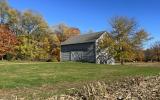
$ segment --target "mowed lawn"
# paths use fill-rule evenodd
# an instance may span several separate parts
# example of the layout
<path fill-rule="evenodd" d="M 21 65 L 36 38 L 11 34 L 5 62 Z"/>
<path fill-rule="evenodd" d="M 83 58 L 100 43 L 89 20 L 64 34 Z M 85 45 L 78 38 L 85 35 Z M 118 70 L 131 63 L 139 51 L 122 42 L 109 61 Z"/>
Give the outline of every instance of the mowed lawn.
<path fill-rule="evenodd" d="M 39 87 L 45 85 L 59 85 L 64 83 L 68 83 L 71 85 L 75 83 L 79 83 L 84 82 L 99 80 L 113 80 L 124 77 L 129 76 L 133 76 L 142 75 L 146 76 L 151 75 L 155 75 L 160 73 L 160 66 L 157 62 L 157 64 L 142 64 L 142 66 L 139 65 L 141 64 L 135 65 L 127 65 L 123 66 L 117 65 L 103 65 L 84 63 L 75 63 L 71 62 L 57 63 L 50 63 L 32 62 L 28 63 L 24 62 L 18 63 L 20 62 L 0 62 L 0 89 L 8 89 L 26 87 L 30 88 L 33 87 Z"/>

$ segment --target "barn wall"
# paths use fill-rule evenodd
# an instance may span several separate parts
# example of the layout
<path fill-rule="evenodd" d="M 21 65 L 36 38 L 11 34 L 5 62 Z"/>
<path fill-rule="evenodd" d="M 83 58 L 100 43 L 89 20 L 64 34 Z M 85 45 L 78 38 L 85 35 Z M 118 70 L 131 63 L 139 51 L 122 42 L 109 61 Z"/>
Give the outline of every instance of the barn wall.
<path fill-rule="evenodd" d="M 61 61 L 80 61 L 91 62 L 95 62 L 95 43 L 93 42 L 89 43 L 82 43 L 76 44 L 66 45 L 62 45 L 61 48 Z"/>
<path fill-rule="evenodd" d="M 96 57 L 96 63 L 99 64 L 114 64 L 115 62 L 115 60 L 112 55 L 108 52 L 107 48 L 104 49 L 100 48 L 99 41 L 101 41 L 102 40 L 104 36 L 106 36 L 107 33 L 105 33 L 98 39 L 97 39 L 95 44 L 96 46 L 95 45 L 96 49 L 95 51 Z"/>

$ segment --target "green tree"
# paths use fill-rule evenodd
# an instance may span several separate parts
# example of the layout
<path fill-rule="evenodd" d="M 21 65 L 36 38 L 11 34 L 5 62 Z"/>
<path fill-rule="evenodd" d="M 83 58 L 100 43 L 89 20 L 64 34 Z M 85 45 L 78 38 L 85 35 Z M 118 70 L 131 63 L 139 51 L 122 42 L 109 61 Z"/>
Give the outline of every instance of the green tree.
<path fill-rule="evenodd" d="M 137 23 L 134 19 L 126 18 L 128 17 L 119 16 L 118 17 L 114 17 L 112 18 L 110 23 L 112 28 L 112 31 L 102 40 L 101 44 L 101 48 L 108 48 L 108 51 L 118 60 L 119 60 L 122 65 L 124 64 L 124 61 L 128 61 L 136 59 L 135 58 L 135 54 L 137 50 L 142 48 L 144 42 L 149 39 L 148 36 L 149 36 L 147 32 L 143 29 L 138 30 L 137 27 Z"/>

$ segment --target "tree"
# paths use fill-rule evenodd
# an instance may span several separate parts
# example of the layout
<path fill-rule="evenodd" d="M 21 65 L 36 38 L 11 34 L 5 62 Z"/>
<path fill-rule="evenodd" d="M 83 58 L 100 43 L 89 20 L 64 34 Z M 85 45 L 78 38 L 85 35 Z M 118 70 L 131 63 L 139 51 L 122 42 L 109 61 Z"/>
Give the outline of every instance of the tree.
<path fill-rule="evenodd" d="M 146 62 L 151 61 L 151 63 L 154 59 L 153 50 L 149 48 L 150 49 L 147 49 L 144 51 L 145 55 L 145 60 Z"/>
<path fill-rule="evenodd" d="M 55 59 L 59 61 L 60 59 L 60 43 L 72 36 L 79 35 L 80 33 L 79 29 L 72 27 L 66 26 L 68 25 L 61 24 L 57 26 L 56 27 L 54 31 L 51 30 L 47 23 L 40 14 L 31 10 L 27 10 L 23 12 L 18 11 L 9 6 L 7 0 L 0 0 L 0 25 L 3 25 L 8 27 L 4 29 L 3 30 L 3 34 L 0 34 L 1 37 L 0 38 L 8 39 L 10 39 L 6 36 L 13 35 L 13 40 L 17 39 L 19 40 L 18 45 L 15 50 L 14 53 L 16 53 L 17 57 L 17 59 L 30 60 L 42 60 Z M 0 48 L 1 50 L 1 56 L 2 55 L 4 55 L 10 51 L 10 50 L 2 48 Z M 5 47 L 2 41 L 1 46 Z M 6 51 L 4 52 L 2 52 L 2 51 Z"/>
<path fill-rule="evenodd" d="M 50 47 L 50 60 L 52 60 L 60 61 L 60 41 L 56 34 L 52 33 L 50 33 L 48 39 L 49 39 Z M 53 59 L 51 59 L 51 58 L 52 58 Z"/>
<path fill-rule="evenodd" d="M 8 4 L 7 4 L 6 0 L 0 0 L 0 23 L 3 24 L 7 23 L 8 21 L 9 15 L 7 11 L 9 8 Z"/>
<path fill-rule="evenodd" d="M 160 41 L 156 41 L 151 48 L 152 50 L 153 48 L 153 54 L 156 60 L 156 61 L 160 62 Z"/>
<path fill-rule="evenodd" d="M 141 62 L 145 60 L 145 54 L 144 50 L 140 49 L 135 50 L 135 54 L 134 52 L 135 56 L 135 61 L 140 61 Z"/>
<path fill-rule="evenodd" d="M 3 24 L 7 24 L 8 26 L 12 26 L 14 24 L 18 21 L 18 11 L 14 9 L 9 6 L 6 0 L 0 0 L 0 23 Z"/>
<path fill-rule="evenodd" d="M 3 24 L 8 25 L 9 29 L 13 31 L 15 33 L 13 34 L 18 34 L 22 32 L 22 29 L 20 28 L 21 20 L 20 21 L 21 16 L 21 12 L 17 11 L 17 10 L 12 8 L 9 6 L 7 1 L 5 0 L 0 0 L 0 23 Z"/>
<path fill-rule="evenodd" d="M 59 37 L 60 42 L 63 42 L 67 39 L 72 36 L 75 36 L 80 35 L 80 30 L 78 28 L 70 27 L 64 24 L 58 24 L 60 25 L 53 26 L 52 29 L 55 34 L 57 34 L 58 39 Z"/>
<path fill-rule="evenodd" d="M 19 33 L 17 37 L 19 37 L 21 41 L 21 44 L 19 46 L 18 51 L 17 49 L 19 55 L 23 55 L 22 58 L 29 59 L 30 57 L 30 60 L 40 59 L 44 57 L 44 60 L 48 54 L 48 51 L 46 51 L 47 49 L 43 46 L 46 45 L 46 41 L 48 41 L 48 38 L 47 40 L 46 36 L 48 33 L 49 28 L 48 25 L 40 15 L 32 11 L 28 10 L 24 12 L 21 15 L 19 23 L 17 24 L 18 28 L 21 32 L 21 34 L 20 35 Z M 46 55 L 45 58 L 44 56 L 45 55 Z"/>
<path fill-rule="evenodd" d="M 124 64 L 124 61 L 128 61 L 136 59 L 135 58 L 135 52 L 140 49 L 141 49 L 144 42 L 149 39 L 148 36 L 149 36 L 147 32 L 143 29 L 139 30 L 137 30 L 137 23 L 134 19 L 126 18 L 128 17 L 119 16 L 118 17 L 114 17 L 112 18 L 110 23 L 112 28 L 112 31 L 102 40 L 101 44 L 104 44 L 100 47 L 103 48 L 108 48 L 108 51 L 118 60 L 119 60 L 122 65 Z"/>
<path fill-rule="evenodd" d="M 0 56 L 2 59 L 3 61 L 3 57 L 6 53 L 10 53 L 13 52 L 15 48 L 18 43 L 18 41 L 16 37 L 8 27 L 7 25 L 0 25 Z"/>
<path fill-rule="evenodd" d="M 52 44 L 52 48 L 51 55 L 54 55 L 57 61 L 60 61 L 60 46 L 61 42 L 63 42 L 69 38 L 73 36 L 81 35 L 80 34 L 80 30 L 78 28 L 70 27 L 64 24 L 58 24 L 60 25 L 53 26 L 52 29 L 53 33 L 52 34 L 54 35 L 50 36 L 53 38 L 49 40 L 53 41 L 55 41 L 50 44 Z"/>
<path fill-rule="evenodd" d="M 146 61 L 155 61 L 160 62 L 160 41 L 156 41 L 152 46 L 145 51 L 145 55 Z"/>

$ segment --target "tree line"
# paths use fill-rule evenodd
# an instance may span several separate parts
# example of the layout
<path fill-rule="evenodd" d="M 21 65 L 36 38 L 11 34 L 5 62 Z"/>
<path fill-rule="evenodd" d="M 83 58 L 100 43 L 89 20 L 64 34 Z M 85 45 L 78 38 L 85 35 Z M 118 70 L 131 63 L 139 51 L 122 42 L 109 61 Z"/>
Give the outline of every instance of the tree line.
<path fill-rule="evenodd" d="M 144 51 L 145 56 L 144 61 L 149 62 L 160 62 L 160 41 L 156 41 L 156 42 L 152 44 L 152 46 Z"/>
<path fill-rule="evenodd" d="M 0 0 L 0 57 L 3 61 L 3 59 L 10 60 L 30 60 L 37 61 L 35 60 L 41 61 L 39 60 L 46 61 L 51 61 L 49 60 L 59 61 L 60 59 L 60 43 L 64 41 L 70 37 L 71 36 L 78 35 L 80 34 L 80 30 L 78 28 L 70 27 L 64 24 L 60 24 L 55 26 L 50 27 L 40 14 L 31 10 L 28 10 L 21 12 L 9 6 L 6 0 Z"/>

